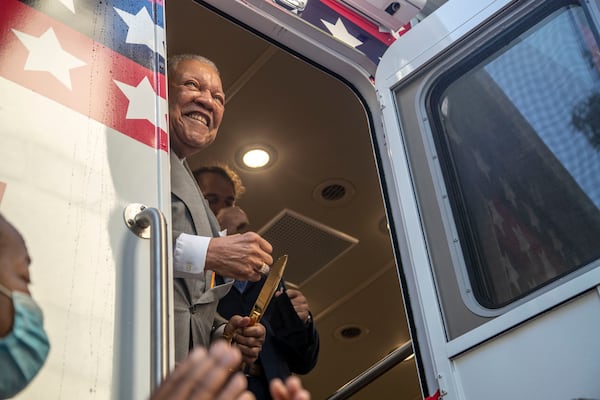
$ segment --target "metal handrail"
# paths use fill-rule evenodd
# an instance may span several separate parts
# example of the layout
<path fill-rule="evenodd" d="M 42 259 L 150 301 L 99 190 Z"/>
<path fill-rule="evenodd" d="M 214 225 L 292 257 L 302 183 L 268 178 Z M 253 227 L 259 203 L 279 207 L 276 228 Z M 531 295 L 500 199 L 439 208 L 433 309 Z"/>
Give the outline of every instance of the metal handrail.
<path fill-rule="evenodd" d="M 412 341 L 408 341 L 375 364 L 337 390 L 336 392 L 327 398 L 327 400 L 345 400 L 384 374 L 398 364 L 406 359 L 413 354 Z"/>
<path fill-rule="evenodd" d="M 162 212 L 156 208 L 149 208 L 142 205 L 133 204 L 128 207 L 135 213 L 133 218 L 125 218 L 132 231 L 144 238 L 150 238 L 151 278 L 151 364 L 150 381 L 152 393 L 158 387 L 169 372 L 169 361 L 170 357 L 169 344 L 169 326 L 168 317 L 170 289 L 168 283 L 168 241 L 166 220 Z"/>

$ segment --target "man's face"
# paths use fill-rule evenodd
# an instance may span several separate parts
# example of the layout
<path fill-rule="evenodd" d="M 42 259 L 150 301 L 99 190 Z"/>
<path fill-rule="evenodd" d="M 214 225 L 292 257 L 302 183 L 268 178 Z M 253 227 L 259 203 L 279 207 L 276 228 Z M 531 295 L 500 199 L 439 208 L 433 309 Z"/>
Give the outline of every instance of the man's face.
<path fill-rule="evenodd" d="M 183 60 L 178 64 L 169 77 L 169 129 L 171 148 L 181 159 L 193 155 L 210 145 L 214 140 L 223 117 L 224 109 L 224 95 L 221 81 L 217 72 L 208 64 L 195 60 Z"/>
<path fill-rule="evenodd" d="M 222 208 L 231 207 L 235 204 L 235 194 L 233 185 L 226 179 L 218 173 L 209 172 L 205 172 L 200 174 L 197 180 L 204 196 L 207 200 L 211 209 L 216 216 Z"/>

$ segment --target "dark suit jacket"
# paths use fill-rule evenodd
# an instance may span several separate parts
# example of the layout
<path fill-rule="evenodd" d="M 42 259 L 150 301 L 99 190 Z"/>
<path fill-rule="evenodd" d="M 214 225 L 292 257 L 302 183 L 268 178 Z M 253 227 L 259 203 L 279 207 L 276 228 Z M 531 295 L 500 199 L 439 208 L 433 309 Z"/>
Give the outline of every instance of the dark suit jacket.
<path fill-rule="evenodd" d="M 233 281 L 210 288 L 212 271 L 206 270 L 196 279 L 174 277 L 174 306 L 175 360 L 180 362 L 188 355 L 190 347 L 201 346 L 208 347 L 211 340 L 211 334 L 216 327 L 227 322 L 216 314 L 217 303 L 229 290 Z M 181 233 L 210 237 L 219 237 L 219 225 L 214 215 L 208 206 L 186 162 L 182 163 L 172 151 L 170 155 L 171 171 L 172 231 L 173 243 Z"/>
<path fill-rule="evenodd" d="M 287 378 L 291 373 L 305 374 L 311 371 L 316 364 L 319 351 L 319 336 L 312 321 L 307 326 L 297 315 L 286 293 L 273 298 L 260 322 L 266 327 L 266 337 L 257 363 L 261 365 L 267 382 L 276 377 L 283 379 Z M 219 302 L 218 311 L 223 317 L 228 318 L 236 314 L 241 315 L 248 315 L 266 279 L 264 276 L 261 281 L 248 283 L 242 294 L 235 287 Z M 266 398 L 255 393 L 258 399 Z"/>

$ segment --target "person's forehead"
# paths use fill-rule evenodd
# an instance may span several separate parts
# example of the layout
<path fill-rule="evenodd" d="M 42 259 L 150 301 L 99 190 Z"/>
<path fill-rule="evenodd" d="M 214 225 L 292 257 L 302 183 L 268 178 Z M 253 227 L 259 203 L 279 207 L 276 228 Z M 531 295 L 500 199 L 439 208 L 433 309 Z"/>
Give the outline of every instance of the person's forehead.
<path fill-rule="evenodd" d="M 26 250 L 26 246 L 25 241 L 23 237 L 15 227 L 5 219 L 3 217 L 0 221 L 0 249 L 5 247 L 13 249 Z"/>
<path fill-rule="evenodd" d="M 211 65 L 205 62 L 199 60 L 191 59 L 187 59 L 179 62 L 175 69 L 176 73 L 180 75 L 197 75 L 195 74 L 203 75 L 207 73 L 213 76 L 211 77 L 220 84 L 221 82 L 219 74 L 215 68 Z"/>
<path fill-rule="evenodd" d="M 206 171 L 200 175 L 201 184 L 208 190 L 222 189 L 225 187 L 233 193 L 234 189 L 232 182 L 231 182 L 219 173 Z"/>

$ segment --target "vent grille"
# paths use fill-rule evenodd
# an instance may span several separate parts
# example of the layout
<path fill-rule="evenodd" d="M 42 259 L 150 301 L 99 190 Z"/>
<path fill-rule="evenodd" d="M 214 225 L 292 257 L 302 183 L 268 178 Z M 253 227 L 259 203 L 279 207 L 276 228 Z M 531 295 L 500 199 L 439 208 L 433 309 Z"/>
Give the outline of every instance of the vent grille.
<path fill-rule="evenodd" d="M 333 201 L 338 200 L 344 197 L 346 193 L 346 190 L 344 186 L 337 184 L 333 184 L 325 187 L 321 190 L 321 194 L 322 198 L 329 201 Z"/>
<path fill-rule="evenodd" d="M 357 239 L 290 210 L 285 209 L 257 232 L 273 245 L 273 258 L 275 259 L 287 253 L 289 257 L 284 277 L 287 281 L 300 286 L 317 273 L 358 243 Z"/>
<path fill-rule="evenodd" d="M 317 185 L 313 190 L 313 198 L 319 203 L 325 206 L 330 207 L 344 206 L 353 200 L 356 190 L 350 181 L 338 178 L 333 179 L 329 179 Z"/>

